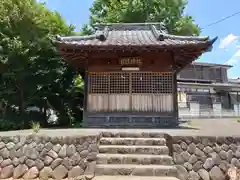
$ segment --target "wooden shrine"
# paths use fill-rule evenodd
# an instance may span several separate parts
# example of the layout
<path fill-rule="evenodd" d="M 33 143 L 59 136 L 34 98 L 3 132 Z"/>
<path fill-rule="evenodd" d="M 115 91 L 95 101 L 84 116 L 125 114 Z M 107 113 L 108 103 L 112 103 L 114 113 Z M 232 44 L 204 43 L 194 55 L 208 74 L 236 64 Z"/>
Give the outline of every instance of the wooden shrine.
<path fill-rule="evenodd" d="M 167 126 L 176 126 L 178 121 L 177 86 L 176 77 L 177 73 L 187 65 L 191 63 L 205 52 L 210 51 L 216 38 L 212 40 L 207 37 L 200 37 L 176 36 L 167 34 L 159 23 L 145 23 L 141 24 L 137 23 L 117 24 L 97 24 L 95 34 L 87 36 L 57 37 L 55 43 L 64 58 L 73 66 L 79 69 L 80 73 L 84 73 L 85 89 L 84 113 L 83 122 L 86 127 L 118 127 L 141 128 L 157 128 Z"/>

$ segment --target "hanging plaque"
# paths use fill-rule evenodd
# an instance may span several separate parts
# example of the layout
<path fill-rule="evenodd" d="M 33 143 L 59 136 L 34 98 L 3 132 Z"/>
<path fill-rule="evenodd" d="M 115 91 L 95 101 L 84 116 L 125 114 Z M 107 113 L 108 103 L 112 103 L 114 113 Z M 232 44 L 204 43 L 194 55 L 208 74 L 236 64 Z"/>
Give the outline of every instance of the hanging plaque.
<path fill-rule="evenodd" d="M 141 65 L 142 63 L 142 59 L 138 57 L 127 57 L 125 58 L 121 58 L 119 61 L 120 65 L 124 65 L 122 66 L 127 65 Z"/>

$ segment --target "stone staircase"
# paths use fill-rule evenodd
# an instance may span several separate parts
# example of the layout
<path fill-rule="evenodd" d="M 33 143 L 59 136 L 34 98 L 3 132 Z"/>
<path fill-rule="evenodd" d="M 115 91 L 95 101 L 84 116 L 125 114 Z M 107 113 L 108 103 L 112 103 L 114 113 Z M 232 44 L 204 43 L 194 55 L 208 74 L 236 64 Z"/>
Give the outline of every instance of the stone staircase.
<path fill-rule="evenodd" d="M 99 149 L 99 153 L 96 168 L 96 180 L 111 180 L 109 179 L 120 180 L 126 179 L 133 180 L 177 180 L 177 169 L 173 166 L 173 162 L 172 157 L 169 156 L 169 150 L 166 145 L 166 141 L 163 134 L 159 133 L 128 133 L 124 132 L 116 133 L 103 132 L 101 136 Z"/>

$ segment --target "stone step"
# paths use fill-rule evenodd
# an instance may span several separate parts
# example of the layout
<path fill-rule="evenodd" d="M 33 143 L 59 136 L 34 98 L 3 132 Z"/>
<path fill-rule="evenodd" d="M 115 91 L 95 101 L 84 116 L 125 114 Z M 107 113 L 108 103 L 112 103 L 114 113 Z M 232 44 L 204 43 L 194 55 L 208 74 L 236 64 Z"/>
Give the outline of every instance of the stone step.
<path fill-rule="evenodd" d="M 128 138 L 101 138 L 100 140 L 100 144 L 105 145 L 152 145 L 152 146 L 156 145 L 161 146 L 166 145 L 166 140 L 163 138 L 132 138 L 126 137 Z"/>
<path fill-rule="evenodd" d="M 98 154 L 97 159 L 97 163 L 100 164 L 136 164 L 141 165 L 139 164 L 146 165 L 154 164 L 157 165 L 173 165 L 173 162 L 172 157 L 171 157 L 167 155 L 153 155 L 135 154 Z"/>
<path fill-rule="evenodd" d="M 163 155 L 167 155 L 169 154 L 169 150 L 167 146 L 133 146 L 115 145 L 101 145 L 99 148 L 99 153 L 116 154 L 148 154 Z"/>
<path fill-rule="evenodd" d="M 127 176 L 129 177 L 123 176 L 97 176 L 92 180 L 179 180 L 178 178 L 174 177 L 167 177 L 161 176 L 157 177 L 153 176 Z"/>
<path fill-rule="evenodd" d="M 174 166 L 156 165 L 141 165 L 117 164 L 100 164 L 96 165 L 96 175 L 113 175 L 132 176 L 166 176 L 177 177 L 177 170 Z"/>
<path fill-rule="evenodd" d="M 113 137 L 124 138 L 128 137 L 137 138 L 164 138 L 165 133 L 151 132 L 126 132 L 120 131 L 122 132 L 102 132 L 101 135 L 103 137 Z"/>

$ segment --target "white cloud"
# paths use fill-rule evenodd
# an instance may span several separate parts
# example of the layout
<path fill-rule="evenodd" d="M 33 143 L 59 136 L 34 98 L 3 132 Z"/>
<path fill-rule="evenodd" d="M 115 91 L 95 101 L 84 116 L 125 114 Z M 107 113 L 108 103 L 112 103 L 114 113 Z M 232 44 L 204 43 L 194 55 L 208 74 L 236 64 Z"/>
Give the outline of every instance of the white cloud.
<path fill-rule="evenodd" d="M 237 65 L 240 61 L 240 48 L 229 60 L 224 63 L 224 64 L 233 65 Z"/>
<path fill-rule="evenodd" d="M 240 57 L 240 50 L 239 50 L 233 55 L 236 57 Z"/>
<path fill-rule="evenodd" d="M 225 48 L 239 38 L 240 37 L 233 35 L 232 33 L 230 34 L 223 39 L 222 39 L 220 43 L 219 48 Z"/>

